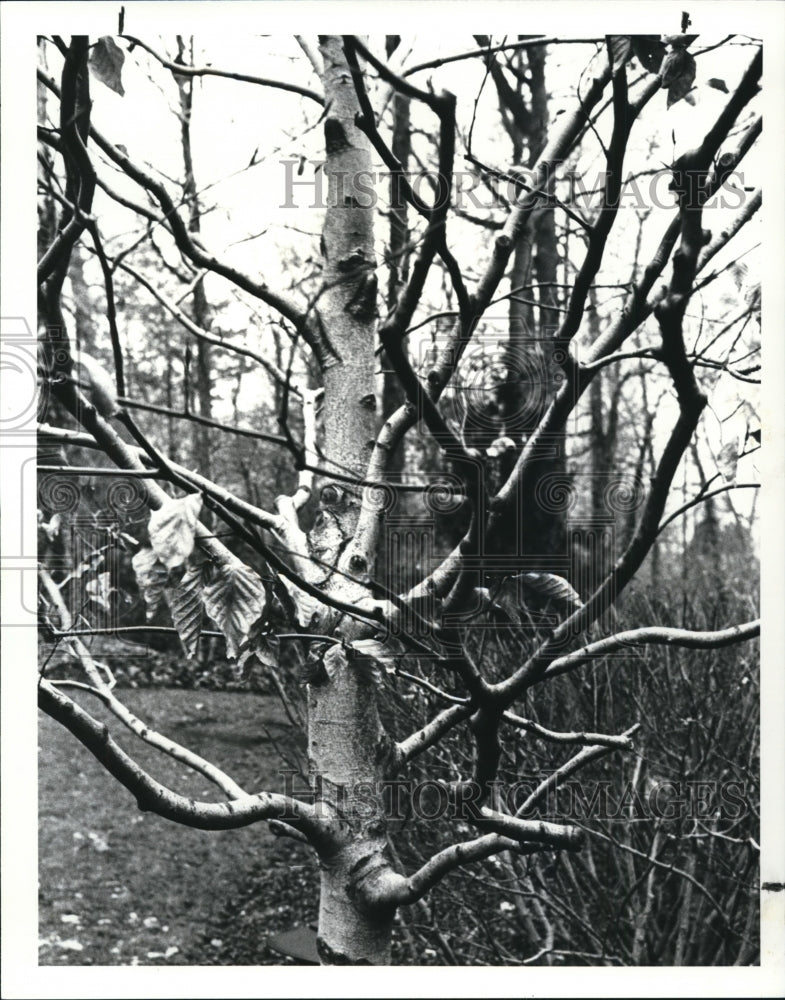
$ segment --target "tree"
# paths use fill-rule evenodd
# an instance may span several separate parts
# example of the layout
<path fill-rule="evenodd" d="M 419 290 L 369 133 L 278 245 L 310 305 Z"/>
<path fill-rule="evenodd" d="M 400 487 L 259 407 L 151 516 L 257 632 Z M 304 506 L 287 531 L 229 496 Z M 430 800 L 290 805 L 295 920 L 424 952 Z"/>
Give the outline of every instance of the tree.
<path fill-rule="evenodd" d="M 123 706 L 85 641 L 97 628 L 81 626 L 52 567 L 40 568 L 46 636 L 69 649 L 81 676 L 55 680 L 40 670 L 39 707 L 72 732 L 135 797 L 141 808 L 201 829 L 228 829 L 262 821 L 314 848 L 321 866 L 319 953 L 324 964 L 386 963 L 395 912 L 421 900 L 452 871 L 499 854 L 515 867 L 530 855 L 582 851 L 579 825 L 544 820 L 536 811 L 551 789 L 599 758 L 632 750 L 638 719 L 619 732 L 590 732 L 569 705 L 556 732 L 526 717 L 561 677 L 638 648 L 720 649 L 757 637 L 759 621 L 723 620 L 706 629 L 645 620 L 619 629 L 615 615 L 668 522 L 740 484 L 707 478 L 679 504 L 671 500 L 707 405 L 705 373 L 720 371 L 747 387 L 755 377 L 753 331 L 732 326 L 704 344 L 689 307 L 724 271 L 709 268 L 755 214 L 761 195 L 744 193 L 723 231 L 706 228 L 709 208 L 721 199 L 762 128 L 755 109 L 762 54 L 753 43 L 735 81 L 709 80 L 718 102 L 693 87 L 700 48 L 686 27 L 674 36 L 611 36 L 595 44 L 565 113 L 548 117 L 545 137 L 525 118 L 546 105 L 541 37 L 499 42 L 481 35 L 468 50 L 414 64 L 403 47 L 342 35 L 298 40 L 320 87 L 201 66 L 181 38 L 173 60 L 136 37 L 51 39 L 62 67 L 58 82 L 41 69 L 52 118 L 40 122 L 44 241 L 39 266 L 43 380 L 63 419 L 39 427 L 43 442 L 105 454 L 112 466 L 63 463 L 44 474 L 73 477 L 120 471 L 151 513 L 145 537 L 125 540 L 149 613 L 165 608 L 189 658 L 208 631 L 220 633 L 239 671 L 258 660 L 280 678 L 299 655 L 306 687 L 309 794 L 245 793 L 229 775 L 145 725 Z M 211 76 L 297 95 L 322 128 L 325 188 L 318 258 L 306 255 L 285 293 L 207 247 L 205 203 L 197 189 L 191 144 L 193 80 Z M 213 359 L 223 349 L 256 365 L 265 395 L 277 397 L 278 434 L 263 424 L 241 430 L 289 453 L 297 480 L 271 503 L 217 481 L 220 463 L 196 471 L 164 454 L 168 435 L 142 423 L 145 409 L 216 425 L 212 388 L 227 380 Z M 177 84 L 184 180 L 176 197 L 163 164 L 143 165 L 92 121 L 95 80 L 122 95 L 127 50 Z M 133 350 L 117 321 L 115 281 L 122 276 L 129 317 L 144 288 L 201 345 L 195 382 L 200 412 L 152 403 L 130 393 L 126 363 Z M 652 141 L 665 90 L 668 103 L 711 104 L 696 143 L 667 167 L 673 206 L 646 205 L 652 221 L 668 218 L 643 265 L 619 280 L 616 259 L 630 258 L 622 208 L 638 131 Z M 414 871 L 400 870 L 391 843 L 388 791 L 453 744 L 452 772 L 429 781 L 452 835 Z M 418 73 L 472 60 L 492 74 L 514 149 L 513 171 L 490 167 L 474 152 L 488 120 L 466 123 L 456 94 L 420 84 Z M 584 491 L 579 470 L 542 469 L 549 444 L 580 438 L 569 421 L 590 414 L 590 467 L 607 479 L 611 559 L 602 559 L 594 521 L 571 526 L 572 544 L 560 547 L 540 524 L 562 524 L 569 493 Z M 140 737 L 215 782 L 225 799 L 211 803 L 188 801 L 146 774 L 84 705 L 95 696 Z M 511 308 L 500 358 L 481 348 L 494 305 L 519 296 L 521 284 L 539 290 L 541 383 L 513 387 L 510 357 L 528 312 Z M 82 245 L 95 255 L 103 279 L 112 375 L 75 341 L 63 294 L 80 279 Z M 497 781 L 512 736 L 528 733 L 577 749 L 519 803 L 510 801 Z M 398 586 L 393 509 L 401 491 L 426 496 L 432 551 L 422 548 L 406 586 Z M 212 325 L 204 283 L 213 277 L 263 310 L 265 339 L 226 337 Z M 143 275 L 126 261 L 137 247 L 116 237 L 113 202 L 134 214 L 160 267 L 195 296 L 189 316 L 148 264 Z M 493 211 L 460 204 L 459 143 L 466 143 L 479 174 L 470 178 L 498 195 Z M 429 713 L 421 726 L 391 712 L 393 682 L 427 693 Z M 381 189 L 391 190 L 389 260 L 382 260 L 374 230 Z M 633 449 L 617 428 L 624 401 L 646 424 Z M 563 191 L 567 166 L 572 181 L 600 177 L 588 204 Z M 382 352 L 387 370 L 384 399 L 404 402 L 379 420 L 377 367 Z M 479 401 L 458 389 L 469 357 L 482 392 Z M 529 424 L 517 419 L 526 391 L 543 393 Z M 446 313 L 449 324 L 428 344 L 413 335 Z M 472 257 L 458 253 L 454 233 L 473 229 Z M 307 158 L 287 162 L 288 200 Z M 748 321 L 755 310 L 753 284 L 738 283 Z M 509 73 L 529 87 L 531 108 L 510 88 Z M 506 419 L 477 432 L 492 402 Z M 597 517 L 597 476 L 581 500 Z M 380 315 L 378 273 L 387 266 L 386 310 Z M 386 94 L 392 98 L 392 141 L 386 138 Z M 604 423 L 600 377 L 613 397 Z M 51 508 L 41 513 L 49 536 L 58 533 Z M 597 298 L 609 284 L 625 304 Z M 431 167 L 415 178 L 400 161 Z M 415 491 L 401 476 L 426 472 Z M 53 201 L 60 212 L 56 234 L 48 222 Z M 126 187 L 106 178 L 112 164 Z M 440 553 L 438 532 L 455 544 Z M 585 156 L 601 157 L 593 176 Z M 538 248 L 534 270 L 524 249 Z M 293 244 L 287 270 L 302 252 Z"/>

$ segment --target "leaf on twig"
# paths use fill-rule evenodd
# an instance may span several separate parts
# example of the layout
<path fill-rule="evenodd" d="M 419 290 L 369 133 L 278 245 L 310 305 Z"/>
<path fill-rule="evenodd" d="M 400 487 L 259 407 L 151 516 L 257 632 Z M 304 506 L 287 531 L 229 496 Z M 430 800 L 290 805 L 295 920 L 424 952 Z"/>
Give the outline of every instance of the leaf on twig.
<path fill-rule="evenodd" d="M 88 582 L 86 586 L 86 592 L 93 600 L 104 608 L 108 607 L 111 594 L 114 589 L 111 585 L 109 572 L 104 572 L 99 574 Z"/>
<path fill-rule="evenodd" d="M 510 436 L 503 436 L 493 440 L 486 450 L 486 455 L 493 458 L 497 457 L 508 451 L 515 449 L 515 442 Z"/>
<path fill-rule="evenodd" d="M 622 35 L 609 36 L 609 45 L 612 57 L 612 71 L 614 74 L 626 64 L 630 57 L 632 49 L 632 36 Z"/>
<path fill-rule="evenodd" d="M 56 541 L 60 533 L 62 525 L 62 519 L 60 513 L 55 513 L 51 518 L 49 522 L 42 522 L 41 525 L 50 541 Z"/>
<path fill-rule="evenodd" d="M 731 483 L 735 482 L 739 457 L 739 441 L 734 439 L 723 446 L 720 451 L 717 457 L 717 465 L 722 477 L 727 483 Z"/>
<path fill-rule="evenodd" d="M 169 569 L 182 565 L 190 555 L 194 547 L 194 535 L 202 502 L 200 494 L 189 494 L 184 497 L 167 501 L 160 509 L 152 513 L 149 522 L 149 533 L 151 545 L 159 559 Z"/>
<path fill-rule="evenodd" d="M 514 578 L 538 596 L 547 598 L 555 602 L 568 605 L 572 610 L 582 607 L 583 603 L 578 593 L 567 580 L 556 574 L 532 572 L 524 572 Z"/>
<path fill-rule="evenodd" d="M 321 614 L 323 604 L 314 597 L 300 588 L 285 577 L 278 577 L 284 585 L 295 607 L 296 618 L 299 625 L 304 628 L 310 627 L 315 617 Z"/>
<path fill-rule="evenodd" d="M 684 50 L 699 37 L 695 34 L 686 34 L 682 34 L 663 36 L 662 41 L 675 50 Z"/>
<path fill-rule="evenodd" d="M 124 96 L 124 90 L 122 82 L 122 70 L 125 58 L 125 54 L 111 36 L 105 36 L 100 38 L 90 51 L 89 62 L 90 69 L 96 78 L 119 96 Z"/>
<path fill-rule="evenodd" d="M 280 654 L 277 637 L 270 633 L 270 627 L 265 614 L 252 624 L 247 636 L 239 648 L 235 670 L 238 677 L 242 676 L 245 670 L 253 666 L 255 661 L 271 670 L 278 671 Z"/>
<path fill-rule="evenodd" d="M 728 88 L 724 80 L 717 78 L 710 78 L 707 82 L 708 86 L 721 92 L 725 94 L 729 94 Z"/>
<path fill-rule="evenodd" d="M 202 566 L 188 568 L 176 586 L 166 589 L 166 595 L 174 625 L 178 633 L 187 657 L 192 659 L 196 653 L 203 620 L 203 606 L 204 584 Z"/>
<path fill-rule="evenodd" d="M 266 601 L 264 586 L 258 574 L 240 562 L 218 568 L 213 580 L 204 589 L 204 604 L 206 612 L 223 633 L 226 640 L 228 657 L 234 659 L 248 636 L 252 626 L 262 614 Z"/>
<path fill-rule="evenodd" d="M 370 659 L 379 664 L 388 673 L 394 673 L 399 663 L 401 657 L 405 655 L 405 650 L 402 644 L 391 636 L 386 639 L 370 638 L 351 642 L 352 660 Z"/>
<path fill-rule="evenodd" d="M 748 266 L 742 261 L 736 261 L 730 265 L 729 271 L 734 282 L 736 288 L 738 292 L 741 292 L 743 286 L 748 277 Z"/>
<path fill-rule="evenodd" d="M 643 68 L 652 73 L 658 73 L 666 53 L 666 48 L 658 36 L 650 35 L 637 35 L 632 37 L 632 48 L 635 56 L 641 64 Z"/>
<path fill-rule="evenodd" d="M 667 107 L 669 108 L 675 103 L 686 96 L 692 87 L 696 72 L 695 58 L 683 48 L 673 48 L 664 58 L 660 71 L 660 78 L 663 86 L 668 88 Z"/>
<path fill-rule="evenodd" d="M 148 621 L 152 619 L 164 599 L 164 588 L 167 582 L 168 574 L 165 566 L 159 561 L 155 552 L 150 548 L 143 548 L 133 556 L 131 560 L 138 584 L 146 605 L 146 617 Z"/>

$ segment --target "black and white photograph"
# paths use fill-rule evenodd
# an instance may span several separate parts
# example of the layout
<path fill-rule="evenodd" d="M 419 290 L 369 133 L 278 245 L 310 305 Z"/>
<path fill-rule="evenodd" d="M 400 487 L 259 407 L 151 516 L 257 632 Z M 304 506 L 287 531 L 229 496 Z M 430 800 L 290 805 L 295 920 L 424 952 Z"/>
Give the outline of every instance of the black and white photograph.
<path fill-rule="evenodd" d="M 783 7 L 776 3 L 554 3 L 3 3 L 3 398 L 3 997 L 421 996 L 782 996 L 785 992 L 783 596 L 784 428 Z"/>

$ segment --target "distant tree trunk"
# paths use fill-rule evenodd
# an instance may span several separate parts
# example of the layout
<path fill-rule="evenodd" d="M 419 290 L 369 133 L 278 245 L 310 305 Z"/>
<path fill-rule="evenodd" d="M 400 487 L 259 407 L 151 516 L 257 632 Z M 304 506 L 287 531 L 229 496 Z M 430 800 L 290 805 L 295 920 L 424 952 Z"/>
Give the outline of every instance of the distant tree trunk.
<path fill-rule="evenodd" d="M 515 447 L 501 455 L 500 481 L 507 479 L 527 437 L 538 424 L 556 389 L 553 339 L 559 324 L 557 278 L 559 261 L 553 208 L 545 207 L 539 210 L 517 244 L 509 277 L 511 289 L 519 289 L 509 300 L 507 344 L 503 358 L 508 378 L 499 390 L 503 434 L 515 441 Z M 497 59 L 489 57 L 488 66 L 496 87 L 502 119 L 512 145 L 513 166 L 534 166 L 544 146 L 549 126 L 548 97 L 545 81 L 546 48 L 536 47 L 518 51 L 514 87 L 509 81 Z M 518 534 L 522 553 L 528 556 L 562 555 L 565 551 L 564 514 L 543 508 L 539 499 L 540 485 L 545 478 L 565 473 L 565 438 L 562 432 L 548 441 L 548 454 L 537 460 L 538 473 L 532 477 L 531 487 L 521 499 L 521 521 L 500 532 L 508 540 L 511 532 Z M 489 45 L 489 37 L 477 35 L 478 44 Z M 523 92 L 524 77 L 529 91 L 528 103 Z M 533 277 L 538 288 L 535 297 Z"/>
<path fill-rule="evenodd" d="M 39 260 L 56 236 L 57 216 L 57 210 L 54 198 L 48 192 L 48 176 L 55 171 L 52 156 L 48 146 L 43 146 L 39 155 L 38 168 L 38 176 L 41 183 L 41 190 L 47 193 L 38 197 L 38 232 L 37 243 Z M 39 80 L 37 84 L 37 115 L 39 125 L 45 126 L 47 121 L 47 90 L 43 83 Z M 38 40 L 39 56 L 46 64 L 45 54 L 46 50 L 45 41 L 43 37 Z"/>
<path fill-rule="evenodd" d="M 388 282 L 386 304 L 388 311 L 395 307 L 402 285 L 407 281 L 409 251 L 408 204 L 401 190 L 400 176 L 391 173 L 390 184 L 390 220 L 388 258 Z M 392 100 L 393 121 L 391 150 L 405 172 L 409 169 L 411 149 L 410 99 L 407 95 L 396 92 Z M 383 415 L 387 417 L 398 409 L 405 401 L 405 394 L 399 380 L 383 356 L 385 374 L 383 383 L 382 406 Z M 391 455 L 388 464 L 388 475 L 392 483 L 399 482 L 404 466 L 404 448 L 402 443 Z M 388 59 L 400 42 L 400 36 L 387 36 L 386 49 Z"/>
<path fill-rule="evenodd" d="M 201 231 L 201 212 L 194 172 L 191 143 L 191 119 L 193 103 L 193 77 L 176 76 L 180 100 L 181 137 L 184 173 L 183 198 L 188 207 L 188 231 L 198 235 Z M 200 339 L 195 346 L 194 382 L 199 415 L 208 419 L 212 419 L 212 388 L 211 347 Z M 194 423 L 195 454 L 194 459 L 203 476 L 213 479 L 213 466 L 209 428 L 202 424 Z M 202 279 L 194 287 L 192 299 L 191 315 L 197 326 L 209 331 L 211 323 L 210 311 Z M 186 44 L 182 36 L 177 36 L 178 61 L 185 64 Z M 193 64 L 193 43 L 191 42 L 187 63 Z"/>
<path fill-rule="evenodd" d="M 589 403 L 590 425 L 589 431 L 591 480 L 590 489 L 590 516 L 593 521 L 603 521 L 608 515 L 605 493 L 608 473 L 613 469 L 616 455 L 616 440 L 618 424 L 618 395 L 614 393 L 605 372 L 600 371 L 589 386 Z M 590 336 L 595 337 L 600 335 L 600 320 L 596 292 L 592 289 L 589 294 L 588 313 L 588 325 Z M 606 406 L 603 391 L 611 389 L 611 397 Z"/>
<path fill-rule="evenodd" d="M 97 335 L 94 320 L 94 309 L 90 301 L 89 292 L 89 286 L 84 275 L 84 262 L 82 257 L 78 252 L 73 254 L 69 274 L 73 296 L 76 337 L 79 348 L 91 354 L 95 352 L 99 339 Z"/>
<path fill-rule="evenodd" d="M 390 203 L 388 248 L 387 253 L 388 275 L 385 306 L 388 312 L 394 309 L 409 273 L 409 227 L 408 204 L 402 190 L 400 175 L 391 172 L 389 190 Z M 405 172 L 409 169 L 411 149 L 410 97 L 397 92 L 392 97 L 392 129 L 391 150 Z M 393 370 L 386 353 L 382 352 L 381 358 L 382 378 L 382 414 L 386 420 L 405 403 L 406 397 L 400 380 Z M 399 488 L 402 483 L 405 464 L 405 444 L 402 440 L 389 456 L 386 472 L 388 480 L 397 491 L 396 502 L 396 517 L 404 516 L 408 511 L 408 493 Z M 389 536 L 379 548 L 377 573 L 380 581 L 392 588 L 395 584 L 393 577 L 399 575 L 400 569 L 391 548 L 392 540 Z M 400 43 L 400 36 L 388 35 L 386 41 L 386 53 L 389 59 Z"/>
<path fill-rule="evenodd" d="M 175 408 L 174 389 L 174 374 L 173 367 L 175 352 L 170 350 L 166 355 L 165 402 L 167 409 L 171 411 Z M 179 459 L 180 449 L 178 443 L 177 425 L 176 418 L 170 415 L 167 418 L 167 439 L 168 453 L 176 463 Z"/>

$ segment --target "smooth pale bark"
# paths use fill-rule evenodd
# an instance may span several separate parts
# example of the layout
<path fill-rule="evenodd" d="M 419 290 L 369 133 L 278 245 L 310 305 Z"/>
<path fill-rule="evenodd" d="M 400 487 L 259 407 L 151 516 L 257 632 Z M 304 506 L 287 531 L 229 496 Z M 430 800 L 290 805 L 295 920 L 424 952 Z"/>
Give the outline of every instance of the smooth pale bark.
<path fill-rule="evenodd" d="M 329 816 L 342 818 L 340 843 L 320 854 L 321 886 L 318 945 L 322 961 L 329 964 L 379 964 L 389 962 L 393 908 L 373 902 L 375 886 L 394 875 L 385 854 L 386 830 L 375 792 L 386 775 L 392 744 L 381 724 L 377 707 L 378 689 L 370 663 L 351 659 L 340 645 L 329 649 L 308 696 L 308 761 L 320 808 Z M 354 126 L 359 107 L 340 37 L 320 37 L 320 49 L 324 63 L 326 175 L 328 179 L 328 203 L 323 230 L 324 286 L 316 306 L 321 331 L 332 353 L 324 368 L 324 467 L 364 477 L 377 429 L 374 383 L 377 288 L 373 242 L 373 200 L 369 194 L 372 164 L 368 139 Z M 364 585 L 374 570 L 352 546 L 363 489 L 341 481 L 322 480 L 317 515 L 309 540 L 312 552 L 341 572 L 327 571 L 321 586 L 328 595 L 350 602 L 370 595 Z M 318 631 L 328 629 L 350 640 L 357 634 L 357 624 L 325 609 Z"/>

